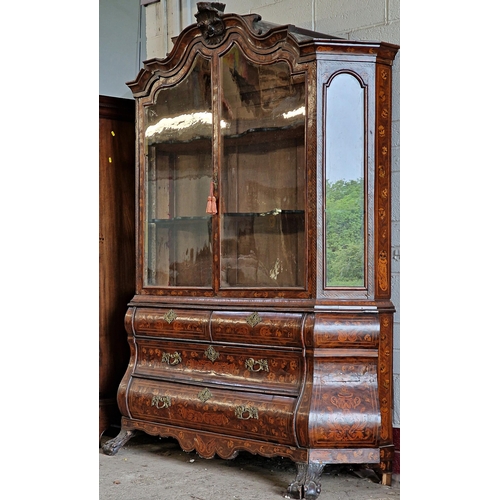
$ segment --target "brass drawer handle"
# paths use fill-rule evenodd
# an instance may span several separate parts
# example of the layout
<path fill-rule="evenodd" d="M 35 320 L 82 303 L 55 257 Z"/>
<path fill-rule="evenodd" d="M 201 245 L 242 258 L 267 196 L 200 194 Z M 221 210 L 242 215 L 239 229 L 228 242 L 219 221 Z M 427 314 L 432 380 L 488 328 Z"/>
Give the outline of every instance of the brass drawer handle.
<path fill-rule="evenodd" d="M 237 406 L 235 409 L 235 414 L 237 418 L 245 420 L 252 419 L 250 418 L 258 419 L 258 409 L 255 407 L 251 406 L 241 405 L 242 406 Z"/>
<path fill-rule="evenodd" d="M 162 356 L 162 362 L 166 363 L 173 366 L 178 364 L 182 362 L 182 360 L 181 356 L 179 352 L 169 353 L 164 352 Z"/>
<path fill-rule="evenodd" d="M 245 367 L 250 371 L 256 372 L 260 371 L 264 371 L 269 372 L 268 361 L 265 359 L 255 360 L 252 358 L 248 358 L 245 362 Z"/>
<path fill-rule="evenodd" d="M 151 404 L 151 406 L 154 406 L 159 409 L 167 408 L 171 406 L 171 400 L 170 396 L 153 396 Z"/>

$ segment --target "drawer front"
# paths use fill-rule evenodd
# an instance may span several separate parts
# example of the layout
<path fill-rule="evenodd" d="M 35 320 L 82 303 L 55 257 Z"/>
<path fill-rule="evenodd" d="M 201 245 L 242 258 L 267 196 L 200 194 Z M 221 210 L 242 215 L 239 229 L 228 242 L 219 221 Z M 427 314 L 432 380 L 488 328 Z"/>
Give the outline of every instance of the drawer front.
<path fill-rule="evenodd" d="M 291 352 L 250 347 L 239 347 L 206 343 L 194 344 L 171 341 L 164 341 L 137 338 L 137 360 L 135 368 L 135 374 L 146 377 L 160 377 L 171 380 L 184 380 L 217 384 L 226 384 L 277 393 L 298 395 L 303 369 L 303 357 L 300 351 Z"/>
<path fill-rule="evenodd" d="M 308 331 L 305 344 L 321 348 L 355 348 L 378 349 L 380 333 L 379 319 L 378 315 L 372 314 L 360 315 L 336 314 L 315 314 L 314 331 L 314 337 L 311 338 Z"/>
<path fill-rule="evenodd" d="M 296 446 L 296 442 L 293 430 L 293 416 L 296 399 L 291 397 L 273 396 L 212 388 L 133 378 L 128 395 L 128 404 L 131 417 L 160 424 L 165 424 L 242 437 L 253 438 L 257 437 L 272 442 Z"/>
<path fill-rule="evenodd" d="M 269 312 L 256 312 L 216 312 L 212 313 L 211 325 L 212 339 L 217 342 L 270 345 L 275 346 L 302 347 L 302 333 L 303 314 L 296 314 Z"/>
<path fill-rule="evenodd" d="M 186 338 L 196 340 L 209 340 L 210 336 L 209 331 L 210 311 L 172 309 L 150 308 L 138 308 L 134 314 L 133 324 L 136 335 L 142 335 L 155 336 L 169 338 Z"/>

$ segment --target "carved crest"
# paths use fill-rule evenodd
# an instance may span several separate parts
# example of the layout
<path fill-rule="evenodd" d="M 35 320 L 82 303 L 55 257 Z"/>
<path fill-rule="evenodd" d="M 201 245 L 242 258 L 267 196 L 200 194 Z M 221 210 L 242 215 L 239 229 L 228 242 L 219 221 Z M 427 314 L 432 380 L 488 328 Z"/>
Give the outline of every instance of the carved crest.
<path fill-rule="evenodd" d="M 221 17 L 224 14 L 225 4 L 216 2 L 197 2 L 198 11 L 195 15 L 197 22 L 197 27 L 200 29 L 205 40 L 208 45 L 214 45 L 219 43 L 222 41 L 225 31 L 225 25 Z"/>

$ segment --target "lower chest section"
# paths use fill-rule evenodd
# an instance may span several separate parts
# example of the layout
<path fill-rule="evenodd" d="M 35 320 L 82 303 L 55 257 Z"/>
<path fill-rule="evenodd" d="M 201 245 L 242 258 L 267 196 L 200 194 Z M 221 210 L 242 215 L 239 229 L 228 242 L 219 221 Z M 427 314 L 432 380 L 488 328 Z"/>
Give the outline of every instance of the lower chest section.
<path fill-rule="evenodd" d="M 389 431 L 389 420 L 384 416 L 390 409 L 390 386 L 378 382 L 389 374 L 387 360 L 380 361 L 380 354 L 387 351 L 389 344 L 380 342 L 379 316 L 361 317 L 342 315 L 329 316 L 304 313 L 238 312 L 167 310 L 157 309 L 130 310 L 126 320 L 132 361 L 119 389 L 119 402 L 123 415 L 135 421 L 238 439 L 259 441 L 287 447 L 327 449 L 339 447 L 377 447 Z"/>

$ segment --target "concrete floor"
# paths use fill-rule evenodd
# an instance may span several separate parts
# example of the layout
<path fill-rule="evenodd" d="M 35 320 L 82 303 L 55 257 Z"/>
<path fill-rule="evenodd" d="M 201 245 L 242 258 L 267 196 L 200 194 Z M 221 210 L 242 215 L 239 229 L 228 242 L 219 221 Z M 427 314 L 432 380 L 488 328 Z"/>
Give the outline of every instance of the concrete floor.
<path fill-rule="evenodd" d="M 99 447 L 99 500 L 283 500 L 288 484 L 296 477 L 296 467 L 290 460 L 278 457 L 270 459 L 242 452 L 233 460 L 224 460 L 217 457 L 210 460 L 202 459 L 194 452 L 189 453 L 183 452 L 175 440 L 139 434 L 133 438 L 113 456 L 105 455 Z M 394 500 L 400 498 L 399 475 L 393 476 L 393 483 L 391 487 L 375 483 L 370 470 L 359 466 L 355 470 L 327 465 L 324 470 L 321 479 L 322 490 L 318 500 Z M 112 438 L 104 434 L 101 443 Z"/>

